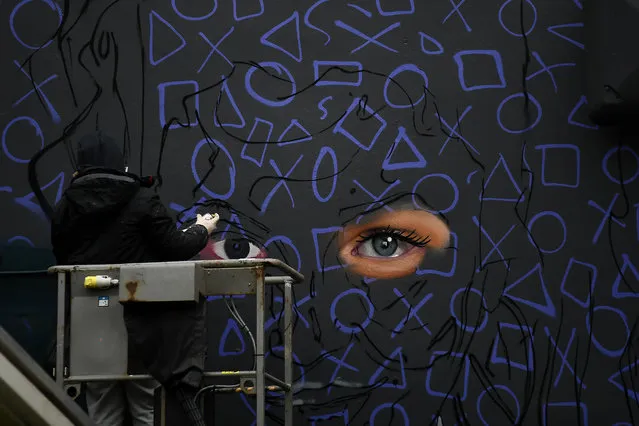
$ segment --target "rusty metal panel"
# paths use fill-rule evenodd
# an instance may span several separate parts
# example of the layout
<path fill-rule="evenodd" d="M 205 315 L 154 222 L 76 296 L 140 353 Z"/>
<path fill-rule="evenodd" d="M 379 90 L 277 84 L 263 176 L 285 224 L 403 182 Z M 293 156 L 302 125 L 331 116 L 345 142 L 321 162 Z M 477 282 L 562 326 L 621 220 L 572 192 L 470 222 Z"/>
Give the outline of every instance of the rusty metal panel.
<path fill-rule="evenodd" d="M 120 302 L 152 302 L 199 301 L 200 288 L 194 273 L 195 269 L 194 263 L 187 263 L 123 264 L 120 268 L 120 277 L 119 292 Z"/>
<path fill-rule="evenodd" d="M 237 267 L 215 268 L 208 268 L 196 263 L 195 268 L 195 275 L 196 279 L 203 290 L 203 294 L 207 296 L 214 295 L 256 294 L 257 282 L 264 279 L 263 267 Z"/>

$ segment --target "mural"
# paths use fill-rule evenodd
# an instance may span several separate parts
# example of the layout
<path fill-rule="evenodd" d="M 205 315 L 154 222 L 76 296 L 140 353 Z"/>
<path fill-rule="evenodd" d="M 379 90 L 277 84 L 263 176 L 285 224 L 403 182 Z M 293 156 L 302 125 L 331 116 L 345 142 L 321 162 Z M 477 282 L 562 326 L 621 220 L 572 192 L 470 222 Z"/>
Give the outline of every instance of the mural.
<path fill-rule="evenodd" d="M 85 133 L 98 127 L 121 142 L 131 172 L 156 178 L 158 192 L 183 224 L 202 212 L 219 213 L 218 232 L 201 256 L 210 258 L 277 257 L 303 272 L 308 280 L 295 288 L 296 424 L 323 425 L 538 425 L 633 425 L 639 423 L 638 326 L 639 155 L 627 136 L 601 130 L 587 120 L 588 101 L 582 88 L 584 50 L 583 4 L 579 1 L 487 0 L 361 0 L 343 1 L 186 0 L 102 1 L 5 0 L 0 6 L 2 92 L 0 178 L 3 218 L 0 235 L 8 244 L 49 247 L 47 212 L 59 199 L 74 170 L 74 143 Z M 250 340 L 219 298 L 210 298 L 210 368 L 238 370 L 253 363 Z M 353 266 L 352 250 L 343 236 L 373 221 L 389 245 L 419 249 L 420 259 L 408 269 L 388 273 L 383 253 L 368 258 L 362 270 Z M 282 290 L 275 288 L 269 294 L 267 366 L 277 374 L 282 353 Z M 228 424 L 249 425 L 254 421 L 254 404 L 242 395 L 218 396 L 218 418 Z M 446 238 L 410 222 L 399 235 L 392 222 L 403 214 L 426 214 L 451 231 Z M 274 394 L 268 398 L 268 425 L 281 423 L 282 401 Z M 250 325 L 252 300 L 239 297 L 234 302 Z"/>

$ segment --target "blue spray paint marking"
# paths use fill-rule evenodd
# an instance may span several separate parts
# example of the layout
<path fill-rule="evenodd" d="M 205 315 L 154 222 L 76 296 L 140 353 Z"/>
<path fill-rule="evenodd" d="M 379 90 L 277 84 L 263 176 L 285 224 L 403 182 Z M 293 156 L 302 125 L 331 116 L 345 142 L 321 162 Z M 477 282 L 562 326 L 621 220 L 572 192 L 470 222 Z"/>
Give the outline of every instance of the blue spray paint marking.
<path fill-rule="evenodd" d="M 477 269 L 477 273 L 484 267 L 493 253 L 497 253 L 502 262 L 507 269 L 509 269 L 509 266 L 503 253 L 500 249 L 500 245 L 505 241 L 510 234 L 516 227 L 516 225 L 512 225 L 502 236 L 496 243 L 490 235 L 480 223 L 477 217 L 473 215 L 472 219 L 473 223 L 478 227 L 483 235 L 488 241 L 492 247 L 486 255 L 482 260 L 480 265 Z"/>
<path fill-rule="evenodd" d="M 632 399 L 639 402 L 639 391 L 633 389 L 628 387 L 625 383 L 628 383 L 628 378 L 623 377 L 624 373 L 627 373 L 628 376 L 632 375 L 636 376 L 637 372 L 631 370 L 639 370 L 639 359 L 621 369 L 608 378 L 608 382 Z"/>
<path fill-rule="evenodd" d="M 498 322 L 498 331 L 495 336 L 492 347 L 493 349 L 490 358 L 490 362 L 494 364 L 502 364 L 528 372 L 534 371 L 534 337 L 532 327 L 515 324 L 511 324 Z M 513 345 L 508 345 L 500 339 L 500 335 L 504 337 L 504 341 L 509 334 L 513 336 L 512 339 Z M 524 354 L 516 360 L 513 353 L 518 354 L 522 352 L 518 349 L 513 352 L 513 348 L 518 348 L 524 346 Z M 498 355 L 505 352 L 499 348 L 510 348 L 506 353 L 506 357 Z M 513 330 L 508 332 L 505 330 Z"/>
<path fill-rule="evenodd" d="M 555 76 L 552 72 L 553 69 L 567 67 L 572 67 L 576 66 L 576 63 L 565 63 L 555 64 L 551 66 L 547 66 L 543 61 L 541 57 L 538 52 L 533 51 L 532 55 L 536 60 L 542 68 L 539 70 L 527 76 L 526 79 L 528 81 L 543 73 L 547 73 L 557 94 L 558 90 L 558 86 L 556 81 Z"/>
<path fill-rule="evenodd" d="M 592 343 L 602 354 L 610 358 L 620 358 L 626 351 L 628 342 L 631 337 L 631 332 L 627 317 L 621 310 L 608 306 L 600 306 L 593 307 L 592 316 L 590 311 L 586 315 L 586 331 L 592 335 Z M 610 349 L 604 346 L 596 337 L 591 325 L 592 321 L 592 317 L 599 311 L 605 311 L 614 313 L 623 324 L 625 331 L 624 341 L 614 349 Z M 616 327 L 610 327 L 610 329 L 616 329 Z M 606 322 L 609 328 L 609 321 Z"/>
<path fill-rule="evenodd" d="M 391 338 L 394 338 L 397 334 L 401 332 L 410 319 L 414 319 L 428 335 L 432 335 L 432 333 L 426 324 L 418 314 L 421 308 L 434 296 L 431 292 L 425 296 L 414 306 L 406 300 L 405 296 L 398 289 L 394 288 L 393 291 L 396 296 L 400 299 L 404 306 L 408 309 L 408 313 L 404 317 L 394 328 L 391 334 Z"/>
<path fill-rule="evenodd" d="M 338 172 L 338 162 L 336 154 L 332 148 L 326 146 L 321 148 L 320 152 L 315 162 L 312 173 L 312 187 L 315 198 L 322 203 L 327 202 L 332 198 L 337 188 Z M 330 156 L 333 167 L 331 189 L 325 197 L 320 194 L 318 188 L 318 172 L 326 153 Z"/>
<path fill-rule="evenodd" d="M 195 111 L 199 112 L 199 87 L 197 81 L 190 80 L 188 81 L 173 81 L 161 83 L 157 85 L 159 104 L 159 117 L 160 127 L 164 128 L 167 123 L 166 107 L 167 103 L 166 99 L 167 95 L 167 91 L 172 91 L 179 87 L 185 86 L 188 87 L 179 94 L 194 93 Z M 177 123 L 173 122 L 169 127 L 169 129 L 178 129 L 184 126 L 188 126 L 193 127 L 198 126 L 199 123 L 194 113 L 189 119 L 187 123 Z"/>
<path fill-rule="evenodd" d="M 630 175 L 624 170 L 624 176 L 623 184 L 626 185 L 633 182 L 639 175 L 639 154 L 634 150 L 631 147 L 623 145 L 625 146 L 611 148 L 604 156 L 602 162 L 602 168 L 603 172 L 609 180 L 616 184 L 620 184 L 623 182 L 610 174 L 609 166 L 610 160 L 613 155 L 617 155 L 619 151 L 626 152 L 633 156 L 635 161 L 635 170 L 633 174 L 628 177 L 624 177 Z"/>
<path fill-rule="evenodd" d="M 51 117 L 53 122 L 57 124 L 61 122 L 61 119 L 57 111 L 49 99 L 41 88 L 43 86 L 48 82 L 58 77 L 57 75 L 53 75 L 49 77 L 41 83 L 36 83 L 32 78 L 28 71 L 22 67 L 18 61 L 14 60 L 13 62 L 20 71 L 20 72 L 26 76 L 30 83 L 30 86 L 35 84 L 35 88 L 31 90 L 25 95 L 13 104 L 13 108 L 18 105 L 37 91 L 38 92 L 38 96 L 46 106 L 47 111 Z"/>
<path fill-rule="evenodd" d="M 23 197 L 14 198 L 16 203 L 24 207 L 33 213 L 37 214 L 41 219 L 46 220 L 46 216 L 44 212 L 37 201 L 34 201 L 35 197 L 35 193 L 31 192 Z M 65 172 L 60 172 L 59 174 L 46 184 L 39 189 L 44 192 L 48 188 L 57 183 L 58 186 L 53 205 L 56 205 L 60 201 L 63 192 Z"/>
<path fill-rule="evenodd" d="M 553 387 L 557 387 L 562 376 L 565 367 L 572 374 L 577 383 L 584 389 L 586 389 L 586 385 L 582 381 L 576 374 L 571 363 L 572 358 L 569 353 L 571 349 L 575 336 L 576 330 L 575 328 L 572 329 L 570 337 L 566 345 L 564 350 L 560 350 L 558 344 L 553 337 L 548 327 L 544 327 L 544 331 L 559 358 L 560 366 L 558 370 L 553 383 Z"/>
<path fill-rule="evenodd" d="M 472 29 L 466 20 L 460 9 L 463 4 L 464 4 L 466 0 L 461 0 L 457 3 L 455 3 L 455 0 L 449 0 L 453 8 L 447 16 L 442 20 L 442 24 L 446 23 L 453 15 L 457 15 L 462 22 L 467 32 L 471 32 Z"/>
<path fill-rule="evenodd" d="M 313 62 L 314 72 L 314 81 L 317 81 L 314 86 L 350 86 L 357 87 L 362 83 L 363 77 L 363 66 L 360 62 L 354 61 L 322 61 L 316 60 Z M 339 76 L 345 79 L 349 77 L 358 79 L 356 81 L 330 80 L 327 76 L 335 77 Z M 331 67 L 338 67 L 350 71 L 360 71 L 353 74 L 346 74 L 340 70 L 337 69 L 333 69 L 327 72 Z M 326 70 L 322 71 L 322 67 L 326 67 Z M 324 76 L 320 79 L 323 74 Z"/>
<path fill-rule="evenodd" d="M 333 129 L 333 134 L 340 134 L 345 137 L 358 146 L 366 151 L 370 151 L 373 147 L 383 131 L 387 127 L 387 122 L 368 105 L 362 106 L 362 99 L 355 98 L 343 116 L 336 124 Z M 380 123 L 380 125 L 376 133 L 367 145 L 360 141 L 351 133 L 346 129 L 343 126 L 346 121 L 356 108 L 361 108 L 368 114 L 373 115 L 372 119 L 374 119 Z"/>
<path fill-rule="evenodd" d="M 400 170 L 412 168 L 423 168 L 427 166 L 427 161 L 407 135 L 405 127 L 399 126 L 398 133 L 382 164 L 382 169 L 390 171 L 393 170 Z M 407 146 L 411 151 L 414 157 L 412 161 L 394 160 L 393 157 L 398 151 L 400 144 Z"/>
<path fill-rule="evenodd" d="M 10 151 L 7 144 L 8 140 L 7 139 L 8 133 L 14 124 L 25 121 L 35 130 L 35 134 L 40 140 L 40 145 L 39 149 L 44 148 L 44 136 L 40 126 L 37 121 L 30 117 L 26 116 L 21 116 L 13 119 L 6 125 L 2 133 L 2 137 L 1 141 L 2 145 L 2 149 L 4 153 L 8 158 L 17 163 L 24 164 L 28 164 L 31 158 L 19 158 L 13 155 Z M 21 144 L 25 142 L 22 139 Z"/>
<path fill-rule="evenodd" d="M 433 37 L 429 35 L 419 31 L 420 41 L 420 45 L 422 52 L 428 55 L 440 55 L 444 53 L 444 48 L 442 44 L 437 40 Z M 436 50 L 431 50 L 427 49 L 425 43 L 427 41 L 438 49 Z"/>
<path fill-rule="evenodd" d="M 526 305 L 547 315 L 554 318 L 556 315 L 556 309 L 553 301 L 549 294 L 542 272 L 541 264 L 537 263 L 532 269 L 505 288 L 502 294 L 513 300 Z M 517 286 L 524 286 L 528 287 L 532 286 L 539 287 L 543 295 L 544 303 L 534 302 L 521 296 L 515 296 L 512 292 Z M 529 295 L 534 292 L 529 289 L 525 291 L 520 292 Z"/>
<path fill-rule="evenodd" d="M 543 113 L 543 109 L 540 103 L 532 94 L 528 93 L 528 99 L 532 106 L 536 109 L 537 113 L 533 122 L 527 127 L 520 129 L 515 129 L 507 127 L 502 120 L 502 111 L 506 104 L 507 104 L 512 100 L 522 98 L 522 102 L 526 95 L 523 93 L 516 93 L 505 98 L 499 105 L 497 111 L 497 120 L 498 124 L 503 131 L 510 134 L 523 134 L 535 128 L 541 121 Z"/>
<path fill-rule="evenodd" d="M 567 228 L 565 221 L 558 213 L 550 211 L 543 211 L 533 216 L 528 223 L 528 229 L 529 233 L 527 235 L 530 243 L 538 248 L 543 254 L 553 254 L 559 252 L 563 248 L 566 243 L 568 235 Z M 533 239 L 533 226 L 540 219 L 545 217 L 554 218 L 560 224 L 562 231 L 562 241 L 554 248 L 543 248 L 538 242 L 537 245 Z M 538 232 L 537 235 L 547 235 L 551 233 L 547 232 Z M 557 235 L 553 231 L 552 235 Z"/>
<path fill-rule="evenodd" d="M 388 90 L 392 81 L 397 81 L 397 76 L 402 73 L 407 72 L 412 72 L 420 76 L 423 81 L 423 89 L 428 89 L 429 85 L 429 80 L 425 72 L 416 65 L 414 64 L 403 64 L 394 69 L 387 77 L 384 85 L 383 94 L 386 104 L 395 109 L 400 109 L 413 108 L 421 103 L 425 99 L 426 95 L 422 93 L 421 97 L 416 100 L 405 99 L 409 102 L 405 104 L 396 104 L 390 101 L 388 95 Z M 397 89 L 396 83 L 392 85 Z"/>
<path fill-rule="evenodd" d="M 588 129 L 596 130 L 599 129 L 599 126 L 587 123 L 577 122 L 574 117 L 580 111 L 582 107 L 587 106 L 588 104 L 586 96 L 582 95 L 579 100 L 571 111 L 568 117 L 568 123 L 572 125 Z"/>
<path fill-rule="evenodd" d="M 275 72 L 291 83 L 291 88 L 290 97 L 286 97 L 282 100 L 278 101 L 269 100 L 258 94 L 253 87 L 251 80 L 254 73 L 257 71 L 263 72 L 257 67 L 251 67 L 247 72 L 245 78 L 245 88 L 246 90 L 252 98 L 268 107 L 283 107 L 294 101 L 297 88 L 294 77 L 289 70 L 279 63 L 275 62 L 262 62 L 258 64 L 260 68 L 266 69 L 271 68 L 275 70 Z"/>
<path fill-rule="evenodd" d="M 499 9 L 498 18 L 501 26 L 507 33 L 515 37 L 522 38 L 524 35 L 529 36 L 535 28 L 537 24 L 538 16 L 537 9 L 531 0 L 525 0 L 523 3 L 519 0 L 506 0 Z M 524 5 L 532 10 L 533 20 L 529 28 L 528 27 L 522 35 L 520 25 L 520 21 L 513 22 L 507 26 L 504 17 L 504 12 L 508 6 L 509 6 L 511 16 L 520 16 L 520 6 Z M 516 28 L 518 32 L 511 30 L 511 27 Z M 523 12 L 527 15 L 527 10 Z"/>
<path fill-rule="evenodd" d="M 391 362 L 399 362 L 401 382 L 395 383 L 387 379 L 380 387 L 383 388 L 402 389 L 406 389 L 407 385 L 406 374 L 404 367 L 404 359 L 401 346 L 396 348 L 378 368 L 369 379 L 368 384 L 370 386 L 374 386 L 379 380 L 383 380 L 382 375 Z"/>
<path fill-rule="evenodd" d="M 271 47 L 287 55 L 299 63 L 303 60 L 302 46 L 301 43 L 299 21 L 299 14 L 296 10 L 292 15 L 263 34 L 259 41 L 264 45 Z M 295 52 L 290 51 L 270 40 L 271 37 L 287 26 L 294 26 L 295 34 L 296 48 Z"/>
<path fill-rule="evenodd" d="M 358 368 L 346 362 L 347 357 L 354 345 L 354 343 L 350 343 L 343 353 L 340 359 L 337 358 L 324 350 L 320 351 L 321 356 L 330 361 L 336 364 L 336 366 L 331 377 L 329 381 L 332 384 L 336 379 L 338 374 L 342 367 L 355 372 L 359 372 Z M 331 394 L 332 386 L 328 386 L 327 390 L 327 394 Z"/>
<path fill-rule="evenodd" d="M 537 145 L 534 149 L 542 151 L 541 180 L 542 185 L 550 187 L 555 187 L 578 188 L 580 183 L 581 152 L 578 146 L 571 144 L 546 144 L 544 145 Z M 548 175 L 551 168 L 547 166 L 548 157 L 551 155 L 557 156 L 558 160 L 565 161 L 571 154 L 574 155 L 576 165 L 574 177 L 571 181 L 564 182 L 556 181 L 554 182 L 549 180 Z M 554 150 L 553 154 L 549 153 Z"/>
<path fill-rule="evenodd" d="M 583 28 L 584 24 L 580 22 L 575 23 L 560 24 L 547 27 L 547 31 L 562 39 L 567 41 L 571 44 L 583 50 L 585 49 L 584 44 L 569 37 L 557 31 L 557 29 L 570 28 Z"/>
<path fill-rule="evenodd" d="M 238 3 L 248 3 L 248 0 L 233 0 L 233 13 L 234 19 L 238 22 L 262 16 L 265 10 L 264 4 L 264 0 L 257 0 L 259 5 L 259 9 L 255 12 L 250 12 L 242 14 L 238 13 L 239 9 L 243 9 L 240 7 L 238 7 Z M 246 4 L 242 4 L 243 7 Z"/>
<path fill-rule="evenodd" d="M 500 152 L 499 159 L 484 182 L 484 190 L 479 195 L 479 199 L 482 201 L 498 201 L 514 203 L 525 201 L 525 195 L 522 195 L 522 191 L 514 177 L 503 155 Z M 489 196 L 492 191 L 489 186 L 495 174 L 500 170 L 504 171 L 510 183 L 514 189 L 512 196 L 507 198 L 503 197 Z"/>
<path fill-rule="evenodd" d="M 410 423 L 408 414 L 403 406 L 397 403 L 384 403 L 379 405 L 374 409 L 372 410 L 369 421 L 369 426 L 375 426 L 375 420 L 379 412 L 383 410 L 387 410 L 392 411 L 395 416 L 398 416 L 394 413 L 399 411 L 399 415 L 402 420 L 402 426 L 409 426 Z"/>
<path fill-rule="evenodd" d="M 595 232 L 592 242 L 593 245 L 597 243 L 604 228 L 610 220 L 619 226 L 625 229 L 626 224 L 618 219 L 612 216 L 612 211 L 619 196 L 617 192 L 613 198 L 606 210 L 600 206 L 595 202 L 591 200 L 588 201 L 588 205 L 594 208 L 604 214 L 600 222 L 598 227 Z"/>
<path fill-rule="evenodd" d="M 612 295 L 615 299 L 634 298 L 639 298 L 639 289 L 636 284 L 639 284 L 639 272 L 637 268 L 630 258 L 629 255 L 625 253 L 621 255 L 623 262 L 615 280 L 612 285 Z M 634 278 L 635 287 L 630 287 L 628 269 Z M 624 290 L 619 289 L 623 286 Z"/>
<path fill-rule="evenodd" d="M 351 333 L 356 334 L 366 329 L 366 328 L 370 323 L 374 315 L 375 310 L 365 291 L 359 289 L 351 288 L 341 293 L 333 299 L 330 308 L 330 314 L 331 320 L 337 330 L 344 333 L 351 334 Z M 342 323 L 337 316 L 336 309 L 339 302 L 349 295 L 358 295 L 367 307 L 367 311 L 366 318 L 356 325 Z M 358 306 L 356 303 L 351 306 Z"/>
<path fill-rule="evenodd" d="M 467 106 L 456 121 L 452 127 L 448 124 L 444 118 L 439 115 L 439 113 L 435 113 L 436 118 L 439 120 L 444 127 L 448 135 L 446 140 L 442 146 L 440 150 L 438 155 L 441 155 L 448 144 L 453 138 L 456 138 L 463 142 L 470 149 L 479 156 L 479 151 L 463 136 L 460 133 L 459 128 L 465 116 L 472 110 L 472 106 Z"/>
<path fill-rule="evenodd" d="M 34 0 L 23 0 L 14 7 L 9 17 L 9 24 L 11 32 L 15 39 L 19 43 L 24 47 L 31 50 L 41 50 L 46 48 L 53 42 L 53 38 L 52 38 L 42 45 L 30 45 L 23 41 L 17 32 L 14 23 L 15 19 L 22 7 L 36 1 Z M 63 20 L 63 12 L 59 5 L 55 1 L 49 0 L 42 0 L 38 3 L 43 3 L 46 5 L 58 15 L 58 20 L 57 25 L 59 26 Z"/>
<path fill-rule="evenodd" d="M 366 40 L 364 43 L 353 49 L 350 53 L 353 54 L 370 44 L 374 44 L 379 47 L 394 53 L 398 53 L 397 50 L 379 41 L 378 39 L 390 32 L 401 26 L 401 22 L 397 22 L 388 26 L 384 29 L 373 36 L 369 36 L 365 34 L 357 29 L 347 24 L 340 20 L 336 20 L 335 23 L 336 26 L 362 38 L 362 39 Z"/>
<path fill-rule="evenodd" d="M 273 123 L 258 117 L 255 117 L 253 126 L 246 140 L 249 141 L 256 141 L 269 142 L 273 129 Z M 259 167 L 263 165 L 266 153 L 269 143 L 255 144 L 244 143 L 241 153 L 241 158 L 252 162 Z M 262 138 L 258 136 L 254 136 L 259 126 L 265 126 L 268 128 L 266 136 Z M 259 152 L 259 158 L 251 156 L 247 153 L 249 150 Z"/>
<path fill-rule="evenodd" d="M 433 365 L 434 362 L 441 363 L 453 358 L 453 362 L 463 363 L 464 366 L 463 377 L 461 377 L 463 388 L 459 396 L 461 401 L 465 401 L 467 397 L 470 371 L 470 360 L 466 354 L 453 352 L 439 351 L 434 351 L 431 356 L 428 365 Z M 433 388 L 433 374 L 437 371 L 435 367 L 427 369 L 425 385 L 426 385 L 426 391 L 430 396 L 448 399 L 453 399 L 458 397 L 457 392 L 448 392 L 448 390 L 437 390 Z"/>
<path fill-rule="evenodd" d="M 280 178 L 270 191 L 265 198 L 260 208 L 260 213 L 264 214 L 271 200 L 274 196 L 280 187 L 284 187 L 288 195 L 291 202 L 292 208 L 295 208 L 295 201 L 290 189 L 286 180 Z M 277 176 L 284 178 L 289 178 L 291 174 L 295 171 L 295 169 L 303 158 L 303 153 L 298 158 L 296 162 L 291 166 L 287 172 L 283 174 L 280 170 L 277 164 L 273 160 L 269 160 L 269 163 L 274 170 Z"/>
<path fill-rule="evenodd" d="M 566 296 L 583 308 L 587 308 L 590 306 L 591 296 L 594 292 L 597 280 L 597 268 L 595 265 L 576 260 L 573 256 L 569 260 L 569 261 L 560 285 L 560 291 Z M 582 277 L 581 280 L 575 280 L 575 283 L 582 287 L 586 284 L 586 288 L 581 292 L 586 294 L 583 300 L 573 293 L 570 292 L 567 288 L 571 277 L 576 274 L 575 270 L 578 269 L 585 269 L 590 274 L 589 281 L 584 282 Z"/>
<path fill-rule="evenodd" d="M 220 357 L 232 356 L 236 356 L 240 355 L 244 353 L 246 349 L 246 345 L 241 331 L 237 323 L 233 318 L 229 318 L 226 326 L 222 334 L 218 348 L 218 352 Z M 227 349 L 228 341 L 230 337 L 232 332 L 234 337 L 238 340 L 241 346 L 241 349 L 233 350 Z"/>
<path fill-rule="evenodd" d="M 218 141 L 214 139 L 212 141 L 215 146 L 224 153 L 230 163 L 230 166 L 228 170 L 229 176 L 229 188 L 227 192 L 219 194 L 212 191 L 205 185 L 200 185 L 200 190 L 212 198 L 216 198 L 222 200 L 226 200 L 230 198 L 235 191 L 236 173 L 236 168 L 232 157 L 227 148 Z M 206 145 L 212 145 L 207 139 L 202 139 L 195 147 L 191 159 L 191 168 L 192 174 L 196 182 L 200 183 L 202 179 L 197 170 L 196 161 L 201 149 Z"/>
<path fill-rule="evenodd" d="M 217 104 L 213 111 L 214 120 L 215 127 L 244 128 L 246 124 L 244 117 L 231 92 L 228 86 L 228 80 L 223 79 L 226 77 L 222 76 L 223 81 L 220 93 L 220 104 L 224 98 L 229 102 L 232 108 L 237 119 L 237 122 L 228 122 L 220 123 L 218 120 L 218 109 Z M 223 108 L 223 110 L 227 110 L 229 108 Z"/>
<path fill-rule="evenodd" d="M 210 41 L 206 35 L 202 32 L 198 33 L 201 38 L 210 46 L 211 50 L 200 66 L 197 71 L 198 74 L 201 73 L 204 68 L 213 55 L 216 53 L 226 62 L 233 68 L 233 64 L 224 53 L 220 50 L 220 46 L 234 31 L 235 27 L 231 27 L 215 44 Z"/>
<path fill-rule="evenodd" d="M 193 16 L 187 15 L 181 12 L 177 6 L 177 0 L 171 0 L 172 10 L 181 18 L 188 21 L 203 21 L 208 19 L 214 15 L 217 10 L 218 6 L 218 0 L 212 0 L 213 6 L 212 4 L 211 10 L 207 13 L 203 15 L 199 16 Z"/>
<path fill-rule="evenodd" d="M 156 66 L 163 62 L 183 49 L 187 43 L 183 35 L 178 32 L 169 22 L 152 9 L 149 14 L 149 61 L 151 65 Z M 173 33 L 173 35 L 179 40 L 178 45 L 169 52 L 158 58 L 156 51 L 158 43 L 156 39 L 156 25 L 161 24 Z"/>
<path fill-rule="evenodd" d="M 458 67 L 458 77 L 462 90 L 468 92 L 478 90 L 506 88 L 506 83 L 502 59 L 500 53 L 495 50 L 469 50 L 457 52 L 453 57 Z M 489 56 L 494 62 L 499 83 L 492 83 L 469 85 L 466 80 L 466 77 L 464 61 L 464 56 Z"/>

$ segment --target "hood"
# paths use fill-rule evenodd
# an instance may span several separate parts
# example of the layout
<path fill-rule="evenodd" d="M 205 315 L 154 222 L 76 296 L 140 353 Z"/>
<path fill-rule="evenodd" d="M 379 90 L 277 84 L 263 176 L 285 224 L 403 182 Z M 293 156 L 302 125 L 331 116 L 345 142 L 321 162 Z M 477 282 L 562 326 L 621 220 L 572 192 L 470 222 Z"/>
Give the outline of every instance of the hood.
<path fill-rule="evenodd" d="M 137 193 L 140 187 L 140 183 L 134 178 L 124 175 L 113 174 L 103 171 L 96 171 L 81 176 L 73 180 L 65 193 L 65 198 L 69 208 L 75 216 L 81 215 L 86 216 L 111 214 L 122 209 Z"/>
<path fill-rule="evenodd" d="M 122 151 L 115 140 L 100 131 L 97 131 L 84 136 L 79 140 L 76 152 L 76 159 L 78 166 L 78 170 L 81 170 L 92 167 L 97 167 L 115 170 L 121 172 L 125 172 L 125 163 Z"/>
<path fill-rule="evenodd" d="M 104 169 L 85 169 L 80 175 L 72 180 L 55 210 L 52 218 L 51 237 L 55 255 L 58 263 L 69 263 L 69 256 L 76 250 L 83 250 L 90 246 L 89 242 L 93 241 L 110 228 L 113 223 L 121 218 L 121 213 L 136 195 L 140 187 L 140 183 L 133 177 L 108 171 Z"/>
<path fill-rule="evenodd" d="M 111 138 L 99 130 L 85 135 L 79 140 L 76 152 L 79 176 L 72 180 L 70 186 L 65 192 L 65 199 L 67 206 L 67 220 L 74 222 L 75 217 L 80 216 L 109 214 L 120 209 L 129 202 L 137 192 L 140 185 L 137 180 L 123 173 L 125 168 L 124 158 L 118 144 Z"/>

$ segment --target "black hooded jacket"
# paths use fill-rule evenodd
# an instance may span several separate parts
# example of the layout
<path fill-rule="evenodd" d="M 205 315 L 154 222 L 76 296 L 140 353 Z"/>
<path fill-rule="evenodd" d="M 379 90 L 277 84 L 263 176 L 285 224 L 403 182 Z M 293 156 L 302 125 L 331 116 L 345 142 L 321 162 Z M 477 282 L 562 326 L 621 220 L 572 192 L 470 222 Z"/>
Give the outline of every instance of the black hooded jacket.
<path fill-rule="evenodd" d="M 183 232 L 179 230 L 158 196 L 151 189 L 142 187 L 139 178 L 123 172 L 124 162 L 115 142 L 98 133 L 84 137 L 80 142 L 78 152 L 79 173 L 70 183 L 55 211 L 52 221 L 52 245 L 58 264 L 93 264 L 126 263 L 187 260 L 198 254 L 205 246 L 208 240 L 208 232 L 204 226 L 194 226 Z"/>
<path fill-rule="evenodd" d="M 56 208 L 52 219 L 51 238 L 54 254 L 59 265 L 108 264 L 190 260 L 204 248 L 208 240 L 208 232 L 204 226 L 196 225 L 180 231 L 159 198 L 151 189 L 143 187 L 137 177 L 124 172 L 124 160 L 117 143 L 101 133 L 87 135 L 80 140 L 77 155 L 79 172 L 73 179 Z M 159 304 L 129 303 L 124 306 L 125 321 L 129 336 L 130 375 L 145 369 L 163 384 L 184 380 L 198 386 L 199 376 L 184 379 L 190 371 L 202 369 L 205 348 L 204 333 L 204 303 L 177 304 Z"/>

